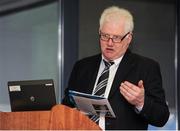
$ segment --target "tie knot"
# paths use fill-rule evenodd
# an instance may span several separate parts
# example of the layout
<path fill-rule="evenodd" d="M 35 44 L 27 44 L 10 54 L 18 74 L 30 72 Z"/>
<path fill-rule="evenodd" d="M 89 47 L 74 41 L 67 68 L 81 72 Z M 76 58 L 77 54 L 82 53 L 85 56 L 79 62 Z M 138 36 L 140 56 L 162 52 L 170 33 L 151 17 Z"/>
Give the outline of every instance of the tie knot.
<path fill-rule="evenodd" d="M 109 67 L 115 63 L 112 61 L 108 62 L 104 60 L 103 61 L 106 67 Z"/>

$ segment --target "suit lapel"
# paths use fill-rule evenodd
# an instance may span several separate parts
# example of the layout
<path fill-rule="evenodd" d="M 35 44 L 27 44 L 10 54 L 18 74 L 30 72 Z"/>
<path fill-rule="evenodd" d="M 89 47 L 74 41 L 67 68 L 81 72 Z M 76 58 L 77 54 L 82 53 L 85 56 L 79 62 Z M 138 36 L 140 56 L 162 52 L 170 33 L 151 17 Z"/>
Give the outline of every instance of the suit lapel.
<path fill-rule="evenodd" d="M 116 91 L 119 90 L 119 85 L 120 87 L 121 82 L 123 82 L 128 74 L 131 70 L 132 68 L 133 70 L 134 64 L 135 66 L 134 60 L 130 51 L 128 50 L 125 54 L 117 70 L 114 80 L 112 84 L 111 90 L 109 96 L 110 99 Z"/>
<path fill-rule="evenodd" d="M 92 66 L 91 64 L 92 68 L 89 68 L 90 75 L 89 76 L 89 83 L 90 83 L 88 88 L 85 88 L 88 90 L 84 91 L 88 93 L 88 94 L 92 94 L 92 93 L 96 79 L 98 72 L 101 60 L 101 55 L 97 55 L 99 56 L 95 59 L 94 60 L 93 64 Z"/>

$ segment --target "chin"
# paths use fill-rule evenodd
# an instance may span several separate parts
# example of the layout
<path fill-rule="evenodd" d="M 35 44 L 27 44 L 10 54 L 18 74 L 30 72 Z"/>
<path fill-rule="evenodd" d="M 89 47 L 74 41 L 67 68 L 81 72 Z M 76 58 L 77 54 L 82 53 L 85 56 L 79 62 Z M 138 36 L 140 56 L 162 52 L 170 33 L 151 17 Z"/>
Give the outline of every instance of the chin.
<path fill-rule="evenodd" d="M 104 57 L 108 60 L 114 60 L 114 57 L 110 56 L 106 56 Z"/>

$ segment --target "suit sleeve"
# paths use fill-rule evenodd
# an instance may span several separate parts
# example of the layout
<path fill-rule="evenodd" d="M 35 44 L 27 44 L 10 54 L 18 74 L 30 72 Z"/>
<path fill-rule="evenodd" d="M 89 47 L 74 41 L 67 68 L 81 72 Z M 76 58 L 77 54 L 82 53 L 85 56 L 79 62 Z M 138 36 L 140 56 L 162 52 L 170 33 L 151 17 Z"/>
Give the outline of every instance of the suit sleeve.
<path fill-rule="evenodd" d="M 149 68 L 146 75 L 144 84 L 145 90 L 145 102 L 142 110 L 140 114 L 150 124 L 154 126 L 156 126 L 160 127 L 164 125 L 168 121 L 169 115 L 169 111 L 168 107 L 166 103 L 165 97 L 165 93 L 162 87 L 162 79 L 160 71 L 160 68 L 158 63 L 156 63 L 148 66 Z"/>
<path fill-rule="evenodd" d="M 69 90 L 73 89 L 71 90 L 75 89 L 73 88 L 76 87 L 76 78 L 78 77 L 76 77 L 78 64 L 76 63 L 73 68 L 71 73 L 70 78 L 68 82 L 68 87 L 66 88 L 64 93 L 64 97 L 61 103 L 62 104 L 73 108 L 74 106 L 75 108 L 75 105 L 71 98 L 70 98 L 69 94 Z"/>

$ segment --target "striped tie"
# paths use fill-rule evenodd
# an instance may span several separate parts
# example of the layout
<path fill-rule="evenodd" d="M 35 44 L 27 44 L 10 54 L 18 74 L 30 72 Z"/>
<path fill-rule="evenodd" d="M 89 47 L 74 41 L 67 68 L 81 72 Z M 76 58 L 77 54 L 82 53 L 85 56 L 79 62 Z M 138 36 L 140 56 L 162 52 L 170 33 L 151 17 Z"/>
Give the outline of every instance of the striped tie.
<path fill-rule="evenodd" d="M 100 76 L 96 85 L 96 87 L 93 93 L 93 95 L 97 95 L 103 97 L 104 97 L 105 92 L 108 81 L 109 74 L 109 70 L 110 66 L 114 64 L 114 62 L 108 62 L 104 60 L 103 61 L 105 65 L 105 67 Z M 99 120 L 99 116 L 95 115 L 91 116 L 90 115 L 90 119 L 97 123 L 98 125 Z"/>
<path fill-rule="evenodd" d="M 110 66 L 114 64 L 114 62 L 108 62 L 104 60 L 103 61 L 105 65 L 105 67 L 99 78 L 94 92 L 93 91 L 93 95 L 96 95 L 104 97 L 104 95 L 106 88 L 108 80 L 109 74 L 109 70 Z"/>

